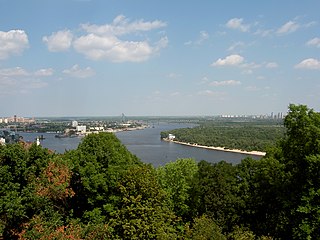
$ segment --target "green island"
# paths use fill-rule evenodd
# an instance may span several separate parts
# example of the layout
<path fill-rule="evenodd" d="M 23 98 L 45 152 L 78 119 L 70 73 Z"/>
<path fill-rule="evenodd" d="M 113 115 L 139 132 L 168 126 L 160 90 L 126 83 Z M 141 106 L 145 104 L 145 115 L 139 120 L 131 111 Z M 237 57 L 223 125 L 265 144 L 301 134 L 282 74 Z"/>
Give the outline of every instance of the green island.
<path fill-rule="evenodd" d="M 196 146 L 219 147 L 225 149 L 235 149 L 245 151 L 257 151 L 264 152 L 275 144 L 277 140 L 281 139 L 285 135 L 285 130 L 282 120 L 253 120 L 249 121 L 246 119 L 242 121 L 210 120 L 201 122 L 198 126 L 191 128 L 183 128 L 162 132 L 161 133 L 161 138 L 168 140 L 169 133 L 175 137 L 172 141 L 176 142 L 185 143 Z"/>
<path fill-rule="evenodd" d="M 142 162 L 128 151 L 113 133 L 100 133 L 87 135 L 75 150 L 67 151 L 63 154 L 58 154 L 35 144 L 17 143 L 0 145 L 0 238 L 7 239 L 159 239 L 216 239 L 220 240 L 259 239 L 263 240 L 280 239 L 319 239 L 320 233 L 320 114 L 303 105 L 290 105 L 288 113 L 283 122 L 285 131 L 281 130 L 282 137 L 267 149 L 267 154 L 258 161 L 248 157 L 236 165 L 222 161 L 217 163 L 197 162 L 192 159 L 178 159 L 157 168 Z M 256 138 L 252 132 L 251 138 Z"/>

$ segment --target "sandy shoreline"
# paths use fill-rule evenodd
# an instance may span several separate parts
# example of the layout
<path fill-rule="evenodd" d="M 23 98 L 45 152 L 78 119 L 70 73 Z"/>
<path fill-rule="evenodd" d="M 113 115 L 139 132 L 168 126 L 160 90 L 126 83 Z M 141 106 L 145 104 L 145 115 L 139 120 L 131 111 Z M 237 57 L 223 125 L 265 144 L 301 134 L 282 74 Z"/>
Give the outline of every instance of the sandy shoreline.
<path fill-rule="evenodd" d="M 266 153 L 265 152 L 255 151 L 245 151 L 237 149 L 226 149 L 222 147 L 212 147 L 195 144 L 188 143 L 176 141 L 169 140 L 167 139 L 162 139 L 165 141 L 171 142 L 183 145 L 194 147 L 202 148 L 212 150 L 214 150 L 228 152 L 238 153 L 251 155 L 260 156 L 265 156 Z"/>

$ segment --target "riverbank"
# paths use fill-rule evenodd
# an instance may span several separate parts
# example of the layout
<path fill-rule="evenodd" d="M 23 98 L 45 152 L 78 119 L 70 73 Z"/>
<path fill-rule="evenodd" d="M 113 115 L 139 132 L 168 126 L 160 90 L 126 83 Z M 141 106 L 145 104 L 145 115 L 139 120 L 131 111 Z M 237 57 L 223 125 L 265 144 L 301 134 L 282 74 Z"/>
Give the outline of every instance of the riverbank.
<path fill-rule="evenodd" d="M 188 143 L 177 141 L 175 141 L 167 139 L 163 139 L 164 141 L 176 143 L 182 145 L 184 145 L 194 147 L 207 149 L 212 150 L 222 151 L 226 152 L 230 152 L 244 154 L 252 155 L 257 156 L 265 156 L 266 154 L 266 152 L 254 151 L 246 151 L 238 149 L 228 149 L 221 147 L 216 147 L 206 146 L 195 144 Z"/>

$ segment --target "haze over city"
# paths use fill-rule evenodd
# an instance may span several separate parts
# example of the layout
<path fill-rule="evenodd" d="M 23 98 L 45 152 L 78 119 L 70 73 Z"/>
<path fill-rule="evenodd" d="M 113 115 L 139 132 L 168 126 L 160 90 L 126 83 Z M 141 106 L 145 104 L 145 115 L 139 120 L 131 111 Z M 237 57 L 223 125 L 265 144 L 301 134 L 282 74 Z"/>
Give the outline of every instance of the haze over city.
<path fill-rule="evenodd" d="M 319 112 L 320 88 L 320 1 L 315 0 L 301 1 L 208 1 L 164 1 L 84 0 L 30 1 L 0 0 L 0 111 L 2 116 L 34 116 L 38 117 L 51 116 L 114 116 L 123 113 L 129 116 L 174 115 L 263 114 L 274 112 L 285 112 L 290 103 L 307 105 Z"/>

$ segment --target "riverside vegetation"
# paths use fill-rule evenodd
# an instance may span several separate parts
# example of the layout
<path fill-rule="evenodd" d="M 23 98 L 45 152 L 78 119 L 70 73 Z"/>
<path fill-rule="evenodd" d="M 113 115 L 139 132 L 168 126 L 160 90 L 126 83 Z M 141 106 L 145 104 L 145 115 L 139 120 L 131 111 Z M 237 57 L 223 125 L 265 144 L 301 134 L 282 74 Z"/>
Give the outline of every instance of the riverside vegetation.
<path fill-rule="evenodd" d="M 246 122 L 206 121 L 200 124 L 199 126 L 191 128 L 183 128 L 162 132 L 161 133 L 161 138 L 167 138 L 169 134 L 175 135 L 175 141 L 211 147 L 220 147 L 228 149 L 237 149 L 245 151 L 260 151 L 264 152 L 278 140 L 284 136 L 285 130 L 281 120 L 281 124 L 278 120 L 255 120 L 257 121 Z"/>
<path fill-rule="evenodd" d="M 0 232 L 5 239 L 236 239 L 319 239 L 320 235 L 320 114 L 302 105 L 289 105 L 289 112 L 284 121 L 285 135 L 273 147 L 268 149 L 266 156 L 258 160 L 247 158 L 236 166 L 223 161 L 214 164 L 203 161 L 198 163 L 191 159 L 180 159 L 157 168 L 145 164 L 129 152 L 113 134 L 109 133 L 92 134 L 84 138 L 77 149 L 57 154 L 34 144 L 30 146 L 15 144 L 0 146 Z"/>

